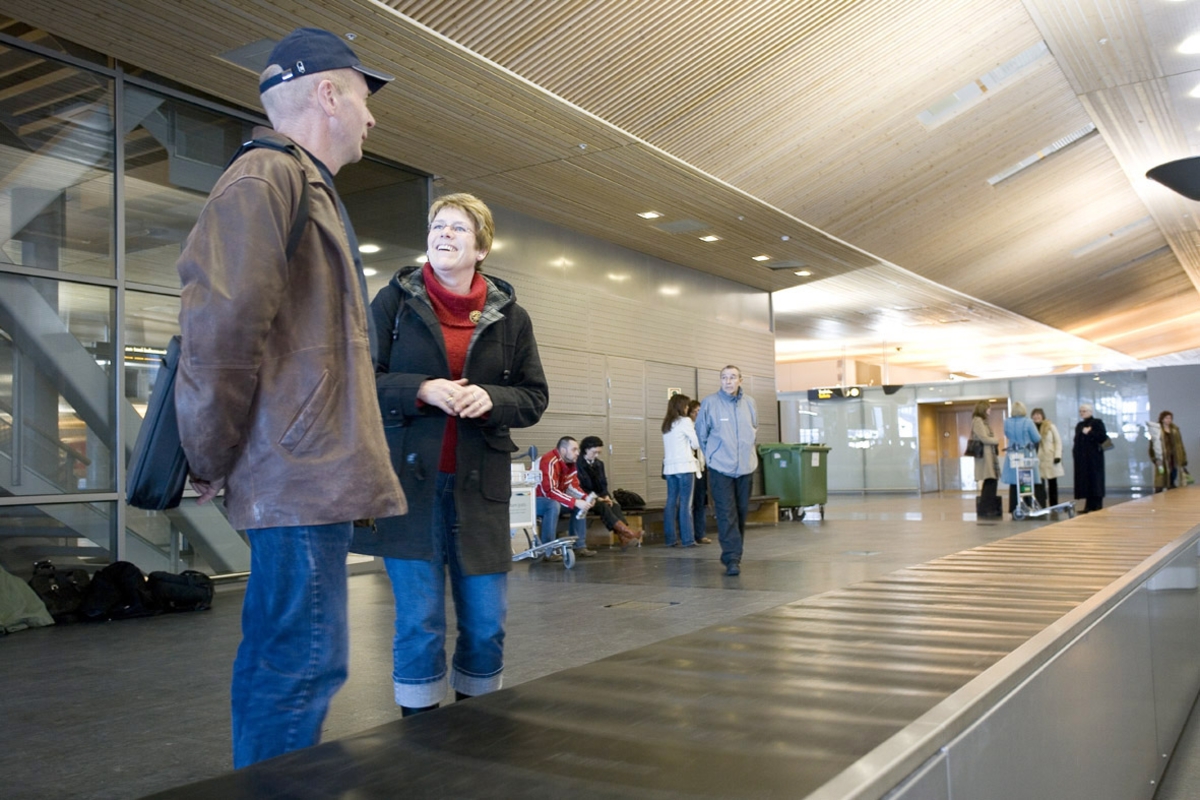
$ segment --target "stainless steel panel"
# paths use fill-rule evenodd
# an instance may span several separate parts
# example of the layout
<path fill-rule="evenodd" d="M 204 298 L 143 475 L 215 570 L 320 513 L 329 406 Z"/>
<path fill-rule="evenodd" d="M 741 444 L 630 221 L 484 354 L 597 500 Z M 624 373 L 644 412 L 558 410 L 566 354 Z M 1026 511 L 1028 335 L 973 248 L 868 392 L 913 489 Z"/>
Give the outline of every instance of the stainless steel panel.
<path fill-rule="evenodd" d="M 955 800 L 1010 800 L 1014 798 L 1079 798 L 1083 800 L 1150 798 L 1157 773 L 1153 688 L 1146 590 L 1140 589 L 1128 597 L 947 747 L 951 792 Z"/>
<path fill-rule="evenodd" d="M 906 780 L 885 796 L 884 800 L 951 800 L 947 758 L 944 753 L 939 753 Z"/>
<path fill-rule="evenodd" d="M 1159 760 L 1156 777 L 1160 777 L 1185 723 L 1200 686 L 1200 565 L 1197 558 L 1197 548 L 1193 547 L 1180 554 L 1148 581 L 1146 587 L 1149 615 L 1154 683 L 1154 697 Z"/>

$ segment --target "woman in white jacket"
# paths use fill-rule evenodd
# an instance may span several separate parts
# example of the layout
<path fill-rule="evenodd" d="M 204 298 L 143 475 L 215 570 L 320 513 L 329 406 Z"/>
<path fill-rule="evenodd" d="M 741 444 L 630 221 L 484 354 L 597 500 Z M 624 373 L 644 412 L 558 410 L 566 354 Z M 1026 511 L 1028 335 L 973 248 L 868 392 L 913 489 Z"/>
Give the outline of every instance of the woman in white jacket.
<path fill-rule="evenodd" d="M 1046 488 L 1046 496 L 1038 499 L 1045 505 L 1052 506 L 1058 504 L 1058 478 L 1066 474 L 1062 464 L 1062 440 L 1058 430 L 1054 423 L 1045 418 L 1044 411 L 1040 408 L 1034 408 L 1029 417 L 1037 426 L 1042 439 L 1038 450 L 1040 473 Z"/>
<path fill-rule="evenodd" d="M 662 426 L 664 450 L 663 475 L 667 482 L 667 498 L 664 514 L 664 542 L 667 547 L 683 546 L 688 547 L 695 546 L 692 512 L 692 498 L 698 465 L 693 452 L 700 447 L 693 423 L 687 412 L 689 397 L 676 393 L 669 400 Z"/>

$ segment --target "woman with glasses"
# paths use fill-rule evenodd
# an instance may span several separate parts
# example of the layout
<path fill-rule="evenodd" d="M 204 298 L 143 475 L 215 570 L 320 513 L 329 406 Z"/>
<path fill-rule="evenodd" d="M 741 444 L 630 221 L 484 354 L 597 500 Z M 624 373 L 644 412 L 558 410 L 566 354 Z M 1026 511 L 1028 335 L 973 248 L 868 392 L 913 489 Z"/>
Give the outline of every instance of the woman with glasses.
<path fill-rule="evenodd" d="M 425 265 L 402 268 L 371 303 L 377 339 L 376 382 L 391 459 L 409 501 L 408 515 L 375 520 L 374 528 L 358 528 L 353 551 L 383 557 L 395 596 L 394 697 L 405 716 L 437 707 L 450 686 L 459 700 L 501 688 L 507 601 L 507 573 L 512 566 L 509 529 L 510 457 L 516 448 L 509 430 L 536 425 L 548 403 L 548 389 L 528 313 L 516 303 L 514 287 L 479 270 L 493 243 L 494 223 L 488 206 L 471 194 L 452 194 L 437 199 L 430 208 Z M 445 586 L 448 573 L 454 603 L 458 635 L 451 669 L 447 671 Z"/>

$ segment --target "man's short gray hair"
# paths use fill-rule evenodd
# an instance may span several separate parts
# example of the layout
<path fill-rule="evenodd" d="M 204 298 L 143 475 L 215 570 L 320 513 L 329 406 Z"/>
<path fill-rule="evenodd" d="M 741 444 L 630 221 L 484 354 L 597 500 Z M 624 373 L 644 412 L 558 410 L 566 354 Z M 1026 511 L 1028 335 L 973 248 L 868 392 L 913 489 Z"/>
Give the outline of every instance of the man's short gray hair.
<path fill-rule="evenodd" d="M 280 125 L 296 119 L 304 114 L 316 104 L 314 88 L 321 80 L 330 80 L 340 95 L 346 94 L 351 87 L 349 74 L 355 70 L 347 69 L 328 70 L 298 77 L 273 86 L 260 96 L 263 107 L 273 127 L 278 129 Z M 273 64 L 268 66 L 260 75 L 259 83 L 284 71 L 282 67 Z"/>

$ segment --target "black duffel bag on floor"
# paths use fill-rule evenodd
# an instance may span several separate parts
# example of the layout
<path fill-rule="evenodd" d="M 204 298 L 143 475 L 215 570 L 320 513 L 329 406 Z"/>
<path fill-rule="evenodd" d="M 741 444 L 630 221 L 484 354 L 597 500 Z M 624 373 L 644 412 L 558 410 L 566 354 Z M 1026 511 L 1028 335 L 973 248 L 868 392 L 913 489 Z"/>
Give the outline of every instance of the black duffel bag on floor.
<path fill-rule="evenodd" d="M 90 580 L 88 571 L 78 568 L 58 570 L 49 560 L 42 560 L 34 563 L 33 574 L 28 583 L 44 604 L 47 610 L 58 623 L 76 621 Z"/>
<path fill-rule="evenodd" d="M 157 605 L 164 611 L 197 611 L 210 609 L 214 593 L 214 585 L 212 579 L 206 574 L 193 570 L 187 570 L 177 575 L 163 571 L 150 572 L 148 583 L 150 591 Z"/>

